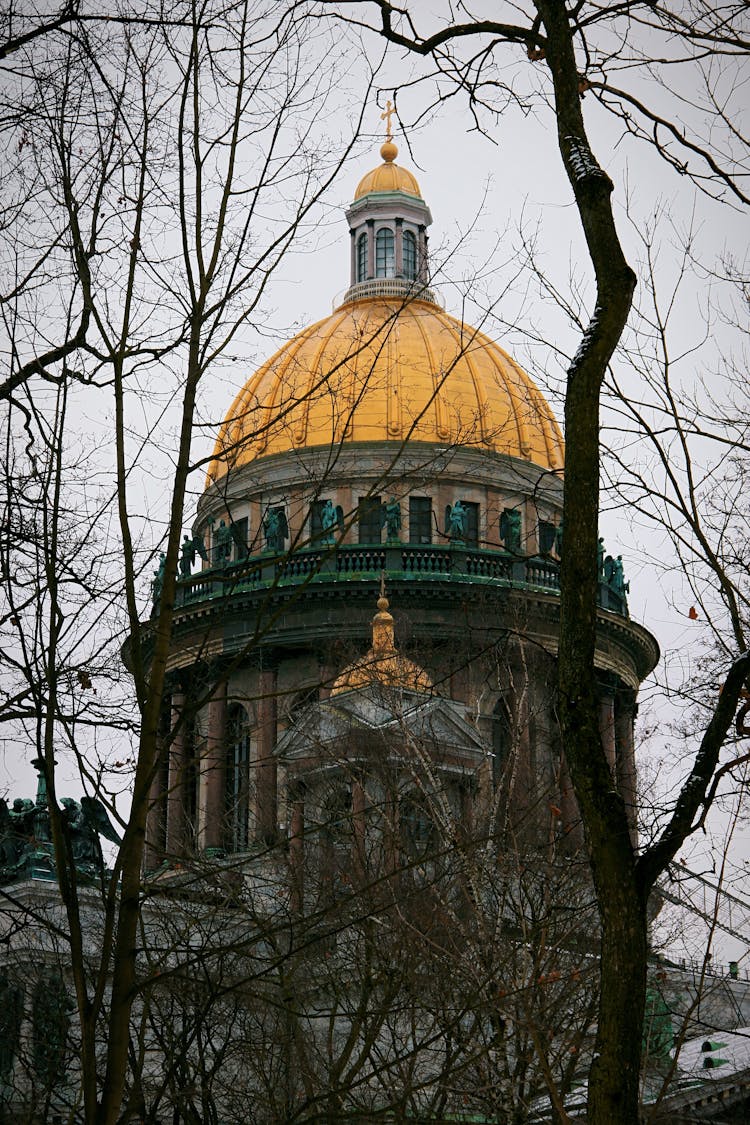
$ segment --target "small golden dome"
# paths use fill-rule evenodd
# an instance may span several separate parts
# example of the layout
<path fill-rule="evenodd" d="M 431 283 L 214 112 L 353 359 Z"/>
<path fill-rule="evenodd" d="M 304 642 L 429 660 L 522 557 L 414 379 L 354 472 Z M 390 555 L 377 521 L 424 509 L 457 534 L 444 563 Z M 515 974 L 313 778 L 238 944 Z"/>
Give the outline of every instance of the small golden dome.
<path fill-rule="evenodd" d="M 355 201 L 372 192 L 386 192 L 401 191 L 417 198 L 421 199 L 419 184 L 413 174 L 395 163 L 395 159 L 398 154 L 398 148 L 392 141 L 386 140 L 379 150 L 384 163 L 366 174 L 362 179 L 357 187 L 354 197 Z"/>
<path fill-rule="evenodd" d="M 331 689 L 331 696 L 376 685 L 391 689 L 403 689 L 423 693 L 432 691 L 432 683 L 426 672 L 415 663 L 397 652 L 395 646 L 393 616 L 388 612 L 389 603 L 382 590 L 377 603 L 378 611 L 372 620 L 372 646 L 366 654 L 346 667 L 335 681 Z"/>
<path fill-rule="evenodd" d="M 429 301 L 376 297 L 350 302 L 290 340 L 250 378 L 233 403 L 220 432 L 208 473 L 208 486 L 228 472 L 263 456 L 354 442 L 425 442 L 489 450 L 525 460 L 546 469 L 562 470 L 564 452 L 561 432 L 544 397 L 521 367 L 487 336 L 453 317 Z"/>

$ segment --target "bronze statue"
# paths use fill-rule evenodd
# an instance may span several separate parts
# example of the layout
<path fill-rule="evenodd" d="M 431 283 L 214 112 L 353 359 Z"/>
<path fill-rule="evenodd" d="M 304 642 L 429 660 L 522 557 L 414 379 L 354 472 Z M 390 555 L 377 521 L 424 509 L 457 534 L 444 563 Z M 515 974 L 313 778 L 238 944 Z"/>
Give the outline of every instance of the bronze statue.
<path fill-rule="evenodd" d="M 624 576 L 624 569 L 622 560 L 622 556 L 618 555 L 616 559 L 613 560 L 610 581 L 613 591 L 624 600 L 627 593 L 629 593 L 629 582 L 626 582 Z"/>
<path fill-rule="evenodd" d="M 267 552 L 282 553 L 285 548 L 285 542 L 289 534 L 287 522 L 284 509 L 280 507 L 268 508 L 264 521 L 264 534 L 266 543 L 265 548 Z"/>
<path fill-rule="evenodd" d="M 191 575 L 191 571 L 196 559 L 196 549 L 194 540 L 185 534 L 181 548 L 180 564 L 180 573 L 182 578 L 189 578 Z"/>
<path fill-rule="evenodd" d="M 520 551 L 521 547 L 521 512 L 515 509 L 505 509 L 501 515 L 500 524 L 500 534 L 506 550 L 511 551 Z"/>
<path fill-rule="evenodd" d="M 208 553 L 206 549 L 202 534 L 197 532 L 193 537 L 192 542 L 195 550 L 202 561 L 207 562 L 209 561 Z"/>
<path fill-rule="evenodd" d="M 153 572 L 154 576 L 151 583 L 151 589 L 153 608 L 155 613 L 159 604 L 163 588 L 166 571 L 166 556 L 164 552 L 160 553 L 158 568 Z"/>
<path fill-rule="evenodd" d="M 456 541 L 463 541 L 466 534 L 466 520 L 467 510 L 460 500 L 456 500 L 453 505 L 446 508 L 446 532 L 450 538 Z"/>
<path fill-rule="evenodd" d="M 396 542 L 399 540 L 402 523 L 400 502 L 391 496 L 387 503 L 382 507 L 382 517 L 386 530 L 387 542 Z"/>
<path fill-rule="evenodd" d="M 229 562 L 231 558 L 233 538 L 230 530 L 222 519 L 215 534 L 215 548 L 214 552 L 216 565 L 223 566 Z"/>
<path fill-rule="evenodd" d="M 42 770 L 37 766 L 40 770 L 39 787 L 36 802 L 16 797 L 10 810 L 4 800 L 0 798 L 0 884 L 10 882 L 24 875 L 30 863 L 37 868 L 41 865 L 54 871 L 54 856 L 50 839 L 49 812 Z M 121 842 L 101 801 L 84 795 L 80 802 L 68 797 L 62 798 L 60 803 L 63 816 L 63 831 L 70 842 L 70 849 L 74 864 L 80 875 L 91 877 L 101 872 L 103 864 L 99 835 L 115 844 Z"/>
<path fill-rule="evenodd" d="M 322 533 L 321 542 L 328 545 L 333 545 L 335 541 L 336 528 L 342 535 L 345 529 L 344 524 L 343 511 L 341 506 L 334 506 L 331 500 L 327 499 L 324 503 L 320 514 Z"/>

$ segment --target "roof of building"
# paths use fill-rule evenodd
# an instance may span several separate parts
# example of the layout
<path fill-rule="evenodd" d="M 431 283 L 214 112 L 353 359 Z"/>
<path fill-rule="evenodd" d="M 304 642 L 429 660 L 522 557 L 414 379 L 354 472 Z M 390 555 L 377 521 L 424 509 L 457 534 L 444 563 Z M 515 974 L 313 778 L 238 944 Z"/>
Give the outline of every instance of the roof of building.
<path fill-rule="evenodd" d="M 431 692 L 432 684 L 426 671 L 397 651 L 395 644 L 393 616 L 389 613 L 389 603 L 382 590 L 377 603 L 377 611 L 372 622 L 372 645 L 368 652 L 347 666 L 336 679 L 331 689 L 331 696 L 359 690 L 374 685 L 390 689 L 402 689 L 414 692 Z"/>
<path fill-rule="evenodd" d="M 233 402 L 219 434 L 208 475 L 209 484 L 227 472 L 263 456 L 316 446 L 336 446 L 341 442 L 428 442 L 492 450 L 554 470 L 562 469 L 564 454 L 562 434 L 546 401 L 524 370 L 485 334 L 451 316 L 430 301 L 377 297 L 348 303 L 291 339 L 248 380 Z"/>
<path fill-rule="evenodd" d="M 424 275 L 421 281 L 383 278 L 353 285 L 341 307 L 289 340 L 247 381 L 237 395 L 222 425 L 208 472 L 208 486 L 232 470 L 262 457 L 312 447 L 338 447 L 341 442 L 426 442 L 483 449 L 519 458 L 545 469 L 562 470 L 564 454 L 562 434 L 542 393 L 512 357 L 481 331 L 446 313 L 433 299 Z M 366 175 L 356 189 L 356 201 L 377 193 L 403 193 L 422 202 L 414 175 L 395 164 L 396 147 L 389 138 L 380 150 L 385 162 Z M 397 200 L 388 204 L 397 219 L 400 208 Z"/>
<path fill-rule="evenodd" d="M 366 174 L 359 183 L 355 192 L 355 201 L 370 193 L 377 192 L 384 192 L 401 191 L 421 199 L 421 195 L 419 185 L 414 175 L 406 169 L 395 163 L 395 159 L 398 154 L 398 148 L 388 139 L 382 146 L 380 152 L 384 162 Z"/>

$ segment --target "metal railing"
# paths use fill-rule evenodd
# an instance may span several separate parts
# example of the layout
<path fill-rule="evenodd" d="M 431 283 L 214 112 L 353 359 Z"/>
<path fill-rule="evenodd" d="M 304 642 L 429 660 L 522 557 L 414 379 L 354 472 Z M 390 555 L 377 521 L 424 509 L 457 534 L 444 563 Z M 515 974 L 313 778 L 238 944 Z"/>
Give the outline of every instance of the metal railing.
<path fill-rule="evenodd" d="M 394 278 L 378 278 L 356 283 L 347 290 L 341 299 L 333 302 L 334 310 L 343 305 L 360 299 L 377 297 L 384 298 L 397 298 L 405 302 L 413 300 L 424 300 L 442 307 L 437 294 L 426 282 L 416 280 L 412 281 Z"/>
<path fill-rule="evenodd" d="M 559 563 L 552 558 L 539 556 L 526 557 L 503 551 L 491 550 L 460 544 L 387 544 L 319 545 L 298 549 L 283 555 L 267 552 L 209 568 L 177 581 L 177 606 L 186 606 L 243 591 L 308 582 L 348 581 L 360 577 L 372 580 L 384 571 L 392 578 L 466 582 L 559 594 Z M 627 602 L 606 583 L 600 581 L 597 601 L 600 607 L 628 617 Z"/>

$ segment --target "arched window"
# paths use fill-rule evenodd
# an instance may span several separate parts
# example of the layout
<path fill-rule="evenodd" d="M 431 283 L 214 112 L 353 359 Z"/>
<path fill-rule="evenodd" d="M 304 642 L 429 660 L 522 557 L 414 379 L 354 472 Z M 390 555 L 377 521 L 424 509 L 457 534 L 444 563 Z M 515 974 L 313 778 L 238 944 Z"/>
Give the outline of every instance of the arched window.
<path fill-rule="evenodd" d="M 417 276 L 417 247 L 416 238 L 413 232 L 406 230 L 403 236 L 403 268 L 405 278 L 409 280 L 415 280 Z"/>
<path fill-rule="evenodd" d="M 357 240 L 357 282 L 361 282 L 367 280 L 368 252 L 368 238 L 366 233 L 362 233 Z"/>
<path fill-rule="evenodd" d="M 391 278 L 395 276 L 395 259 L 394 236 L 393 231 L 388 228 L 381 228 L 376 234 L 376 277 Z"/>
<path fill-rule="evenodd" d="M 287 698 L 285 705 L 283 707 L 283 713 L 287 723 L 290 726 L 297 722 L 306 708 L 318 701 L 319 695 L 319 686 L 317 685 L 310 687 L 301 690 Z"/>
<path fill-rule="evenodd" d="M 239 851 L 247 847 L 248 842 L 250 741 L 250 723 L 245 709 L 239 705 L 233 705 L 228 713 L 225 771 L 225 846 L 228 851 Z"/>

